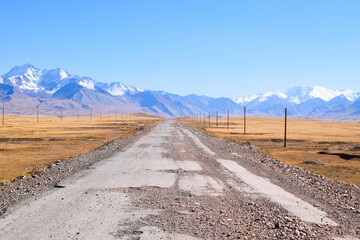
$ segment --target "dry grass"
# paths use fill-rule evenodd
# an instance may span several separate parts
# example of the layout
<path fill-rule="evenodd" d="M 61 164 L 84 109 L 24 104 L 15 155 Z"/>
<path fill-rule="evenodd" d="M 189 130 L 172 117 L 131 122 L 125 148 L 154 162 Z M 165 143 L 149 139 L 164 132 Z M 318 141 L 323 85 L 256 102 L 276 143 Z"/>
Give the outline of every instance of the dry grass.
<path fill-rule="evenodd" d="M 58 160 L 68 159 L 67 158 L 85 153 L 102 145 L 114 139 L 129 135 L 137 131 L 142 124 L 154 124 L 162 119 L 148 115 L 142 115 L 141 119 L 137 117 L 124 116 L 118 115 L 116 121 L 114 114 L 109 121 L 108 115 L 101 116 L 103 120 L 100 120 L 100 116 L 93 116 L 92 120 L 88 117 L 80 117 L 78 121 L 76 117 L 64 118 L 61 123 L 60 118 L 40 116 L 39 124 L 36 121 L 36 116 L 18 116 L 14 115 L 6 116 L 5 126 L 0 126 L 0 181 L 6 181 L 11 180 L 19 176 L 34 172 L 53 163 Z"/>
<path fill-rule="evenodd" d="M 219 120 L 219 128 L 214 125 L 209 126 L 207 121 L 206 125 L 195 123 L 204 129 L 208 134 L 228 139 L 239 142 L 248 142 L 261 150 L 268 155 L 291 165 L 298 166 L 302 168 L 344 183 L 353 184 L 360 186 L 360 122 L 341 122 L 300 119 L 288 119 L 288 137 L 287 148 L 283 148 L 284 130 L 284 119 L 274 118 L 263 118 L 247 117 L 247 134 L 244 134 L 243 122 L 243 118 L 230 118 L 230 129 L 227 129 L 225 118 Z M 324 165 L 314 165 L 304 164 L 308 161 L 316 162 Z M 195 124 L 188 119 L 182 121 Z M 215 120 L 211 118 L 211 122 L 214 124 Z"/>

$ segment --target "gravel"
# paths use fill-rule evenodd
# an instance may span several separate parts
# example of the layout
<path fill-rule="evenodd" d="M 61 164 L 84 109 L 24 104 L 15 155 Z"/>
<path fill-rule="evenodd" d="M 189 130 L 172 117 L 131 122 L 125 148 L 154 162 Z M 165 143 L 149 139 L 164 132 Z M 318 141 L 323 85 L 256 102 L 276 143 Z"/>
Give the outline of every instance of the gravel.
<path fill-rule="evenodd" d="M 172 177 L 157 183 L 141 184 L 117 182 L 117 187 L 106 187 L 96 194 L 107 196 L 116 192 L 128 200 L 131 208 L 125 210 L 130 214 L 137 211 L 150 212 L 142 217 L 134 217 L 118 223 L 118 230 L 112 235 L 118 238 L 140 239 L 149 227 L 160 236 L 162 233 L 175 234 L 166 236 L 185 236 L 202 239 L 332 239 L 336 237 L 360 237 L 360 190 L 355 186 L 341 183 L 283 163 L 265 155 L 246 143 L 240 144 L 219 138 L 208 136 L 199 128 L 171 121 L 171 131 L 157 138 L 158 142 L 148 137 L 149 145 L 153 144 L 151 152 L 140 152 L 141 159 L 135 159 L 140 173 L 162 174 Z M 149 126 L 134 134 L 134 135 L 113 141 L 96 150 L 78 157 L 55 163 L 35 175 L 23 177 L 1 187 L 0 202 L 1 212 L 5 212 L 7 207 L 20 200 L 54 187 L 61 188 L 58 182 L 74 173 L 86 168 L 98 161 L 108 158 L 118 151 L 124 151 L 134 142 L 150 130 Z M 248 191 L 248 186 L 238 178 L 221 166 L 217 159 L 225 159 L 234 161 L 252 173 L 264 178 L 306 202 L 325 212 L 338 226 L 325 225 L 303 221 L 259 193 Z M 180 182 L 190 176 L 197 176 L 198 181 L 193 183 L 199 188 L 193 192 L 182 187 Z M 202 183 L 208 179 L 218 182 L 219 188 L 214 191 L 203 189 Z M 156 164 L 144 164 L 148 159 L 146 154 L 150 154 Z M 132 175 L 119 176 L 119 179 L 138 179 Z M 198 138 L 189 137 L 188 131 Z M 173 178 L 175 183 L 167 182 Z M 173 168 L 167 168 L 166 163 Z"/>
<path fill-rule="evenodd" d="M 254 147 L 246 143 L 241 144 L 220 138 L 215 138 L 207 135 L 200 129 L 195 127 L 185 126 L 190 130 L 213 151 L 217 152 L 220 158 L 234 160 L 253 173 L 257 175 L 268 179 L 273 183 L 281 187 L 287 191 L 308 202 L 328 213 L 329 217 L 333 218 L 340 225 L 336 231 L 340 234 L 347 234 L 356 236 L 360 236 L 360 190 L 357 186 L 343 183 L 309 172 L 298 167 L 294 167 L 267 156 L 259 151 Z"/>
<path fill-rule="evenodd" d="M 165 156 L 179 161 L 188 160 L 198 161 L 203 170 L 196 173 L 211 176 L 224 184 L 223 194 L 215 196 L 193 194 L 179 189 L 179 185 L 175 185 L 171 188 L 147 187 L 125 188 L 117 190 L 128 193 L 132 202 L 135 207 L 149 209 L 161 209 L 160 213 L 144 217 L 137 221 L 129 222 L 119 230 L 117 236 L 121 238 L 133 234 L 134 240 L 142 234 L 136 231 L 146 226 L 154 226 L 166 232 L 184 234 L 201 239 L 331 239 L 337 237 L 354 237 L 360 234 L 359 228 L 360 216 L 358 211 L 360 191 L 356 186 L 343 184 L 288 165 L 259 153 L 255 148 L 247 144 L 240 144 L 225 140 L 208 136 L 199 129 L 177 123 L 175 127 L 182 130 L 173 131 L 173 138 L 167 146 L 168 151 Z M 242 181 L 226 174 L 215 158 L 231 159 L 260 176 L 267 178 L 284 189 L 327 213 L 339 226 L 324 225 L 303 221 L 285 210 L 277 204 L 255 193 L 251 194 L 244 190 L 245 186 Z M 211 153 L 204 154 L 204 148 L 195 141 L 193 142 L 183 137 L 189 130 L 198 137 L 216 156 Z M 183 171 L 175 171 L 180 179 L 189 172 Z"/>
<path fill-rule="evenodd" d="M 58 182 L 84 169 L 91 167 L 91 165 L 97 162 L 110 157 L 117 152 L 126 150 L 126 148 L 152 129 L 153 126 L 149 126 L 145 126 L 139 127 L 138 131 L 132 135 L 117 139 L 111 141 L 85 154 L 74 157 L 61 161 L 59 160 L 45 168 L 42 169 L 38 172 L 31 175 L 24 176 L 20 176 L 10 182 L 2 182 L 0 186 L 0 216 L 5 214 L 8 208 L 14 204 L 52 188 L 61 188 L 64 186 L 58 185 Z"/>

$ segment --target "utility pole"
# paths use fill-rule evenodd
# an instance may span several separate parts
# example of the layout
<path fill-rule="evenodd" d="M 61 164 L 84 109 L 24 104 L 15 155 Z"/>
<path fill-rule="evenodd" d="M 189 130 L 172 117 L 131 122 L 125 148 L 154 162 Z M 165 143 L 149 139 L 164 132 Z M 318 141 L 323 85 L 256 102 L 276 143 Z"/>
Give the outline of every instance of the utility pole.
<path fill-rule="evenodd" d="M 79 121 L 79 110 L 77 108 L 77 121 Z"/>
<path fill-rule="evenodd" d="M 5 103 L 3 103 L 3 107 L 2 120 L 2 126 L 4 126 L 5 122 Z"/>
<path fill-rule="evenodd" d="M 90 120 L 92 120 L 92 108 L 90 108 Z"/>
<path fill-rule="evenodd" d="M 218 127 L 218 111 L 216 111 L 216 127 Z"/>
<path fill-rule="evenodd" d="M 209 111 L 208 117 L 209 123 L 209 127 L 210 125 L 210 113 Z"/>
<path fill-rule="evenodd" d="M 287 144 L 287 108 L 285 108 L 285 124 L 284 139 L 284 148 L 286 148 Z"/>
<path fill-rule="evenodd" d="M 229 129 L 229 110 L 227 110 L 227 129 Z"/>
<path fill-rule="evenodd" d="M 39 105 L 37 105 L 37 123 L 39 123 Z"/>
<path fill-rule="evenodd" d="M 244 134 L 246 134 L 246 108 L 244 105 Z"/>

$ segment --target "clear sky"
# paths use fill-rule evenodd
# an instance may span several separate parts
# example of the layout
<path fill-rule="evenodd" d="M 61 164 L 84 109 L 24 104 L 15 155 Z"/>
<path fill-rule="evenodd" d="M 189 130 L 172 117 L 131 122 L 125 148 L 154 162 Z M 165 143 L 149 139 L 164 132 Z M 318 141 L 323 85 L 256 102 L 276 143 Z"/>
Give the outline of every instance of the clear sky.
<path fill-rule="evenodd" d="M 145 89 L 163 90 L 182 95 L 193 93 L 217 97 L 243 96 L 266 91 L 282 91 L 294 86 L 309 86 L 318 85 L 333 89 L 352 89 L 360 92 L 360 0 L 286 0 L 282 1 L 268 0 L 216 0 L 167 1 L 153 0 L 99 0 L 76 1 L 68 0 L 31 0 L 0 0 L 0 74 L 6 73 L 15 65 L 30 63 L 39 68 L 51 69 L 59 67 L 72 73 L 91 77 L 95 80 L 106 82 L 119 81 Z"/>

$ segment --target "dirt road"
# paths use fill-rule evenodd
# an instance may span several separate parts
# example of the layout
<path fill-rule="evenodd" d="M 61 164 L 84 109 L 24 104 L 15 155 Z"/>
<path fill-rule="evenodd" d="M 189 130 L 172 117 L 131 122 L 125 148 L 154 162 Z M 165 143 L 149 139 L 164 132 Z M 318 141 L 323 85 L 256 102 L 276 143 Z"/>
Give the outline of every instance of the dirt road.
<path fill-rule="evenodd" d="M 334 182 L 264 157 L 249 146 L 229 143 L 207 136 L 181 124 L 175 120 L 168 119 L 161 123 L 150 132 L 124 151 L 118 152 L 110 158 L 93 165 L 91 169 L 84 170 L 58 184 L 56 188 L 21 202 L 10 209 L 0 220 L 0 239 L 282 239 L 327 239 L 344 238 L 351 239 L 360 234 L 359 188 Z"/>

